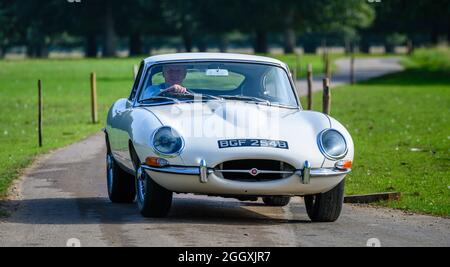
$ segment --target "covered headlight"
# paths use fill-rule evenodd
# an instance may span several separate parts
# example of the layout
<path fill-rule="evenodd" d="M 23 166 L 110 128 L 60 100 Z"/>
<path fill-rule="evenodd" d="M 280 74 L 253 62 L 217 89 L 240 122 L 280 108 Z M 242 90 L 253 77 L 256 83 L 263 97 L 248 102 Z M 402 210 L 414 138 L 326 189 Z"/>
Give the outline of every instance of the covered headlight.
<path fill-rule="evenodd" d="M 152 145 L 156 153 L 165 156 L 174 156 L 179 155 L 182 151 L 184 147 L 184 140 L 175 130 L 170 127 L 162 127 L 155 131 L 152 140 Z"/>
<path fill-rule="evenodd" d="M 347 143 L 343 135 L 339 132 L 333 129 L 329 129 L 324 131 L 319 135 L 318 140 L 318 144 L 321 151 L 323 155 L 327 158 L 331 160 L 338 160 L 342 159 L 347 155 L 348 149 Z"/>

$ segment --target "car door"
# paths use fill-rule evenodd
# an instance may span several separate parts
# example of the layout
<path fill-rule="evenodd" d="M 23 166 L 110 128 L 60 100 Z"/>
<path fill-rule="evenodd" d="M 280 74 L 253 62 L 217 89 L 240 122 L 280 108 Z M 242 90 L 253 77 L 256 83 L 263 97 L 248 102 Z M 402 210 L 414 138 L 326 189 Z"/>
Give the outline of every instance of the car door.
<path fill-rule="evenodd" d="M 133 167 L 129 151 L 130 129 L 132 119 L 133 105 L 138 91 L 144 68 L 144 63 L 141 63 L 141 65 L 130 95 L 129 99 L 122 99 L 118 101 L 112 113 L 113 118 L 113 122 L 114 127 L 112 127 L 113 136 L 111 142 L 114 158 L 120 163 L 129 169 L 133 169 Z"/>

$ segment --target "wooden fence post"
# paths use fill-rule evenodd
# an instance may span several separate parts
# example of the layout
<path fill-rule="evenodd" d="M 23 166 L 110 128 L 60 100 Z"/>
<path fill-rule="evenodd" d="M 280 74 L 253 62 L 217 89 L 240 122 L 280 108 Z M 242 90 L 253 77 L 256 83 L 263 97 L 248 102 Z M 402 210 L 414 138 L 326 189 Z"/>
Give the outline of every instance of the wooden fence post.
<path fill-rule="evenodd" d="M 326 53 L 325 62 L 325 74 L 326 78 L 332 79 L 331 78 L 331 73 L 330 58 L 328 50 Z"/>
<path fill-rule="evenodd" d="M 409 39 L 407 42 L 407 53 L 409 56 L 413 55 L 414 51 L 414 45 L 412 41 L 412 40 Z"/>
<path fill-rule="evenodd" d="M 97 103 L 97 92 L 96 73 L 94 72 L 92 73 L 91 74 L 91 107 L 92 123 L 95 124 L 98 122 Z"/>
<path fill-rule="evenodd" d="M 356 81 L 355 80 L 355 58 L 354 54 L 351 55 L 350 64 L 350 84 L 353 85 L 354 85 Z"/>
<path fill-rule="evenodd" d="M 40 80 L 38 80 L 38 139 L 39 147 L 42 147 L 43 145 L 42 130 L 42 126 L 43 108 L 43 102 L 42 85 L 42 81 Z"/>
<path fill-rule="evenodd" d="M 313 106 L 313 101 L 312 97 L 313 89 L 313 68 L 312 64 L 308 64 L 307 82 L 308 90 L 308 110 L 312 110 Z"/>
<path fill-rule="evenodd" d="M 330 80 L 329 78 L 325 78 L 324 80 L 323 78 L 323 113 L 329 115 L 331 111 L 331 97 L 330 84 Z"/>

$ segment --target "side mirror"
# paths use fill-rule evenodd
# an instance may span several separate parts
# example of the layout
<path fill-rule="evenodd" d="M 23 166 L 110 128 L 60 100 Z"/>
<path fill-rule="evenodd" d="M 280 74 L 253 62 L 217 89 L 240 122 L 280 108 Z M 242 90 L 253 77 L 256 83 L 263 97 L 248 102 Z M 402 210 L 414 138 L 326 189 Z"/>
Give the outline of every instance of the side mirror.
<path fill-rule="evenodd" d="M 125 106 L 126 109 L 129 109 L 133 107 L 133 103 L 129 100 L 127 100 Z"/>

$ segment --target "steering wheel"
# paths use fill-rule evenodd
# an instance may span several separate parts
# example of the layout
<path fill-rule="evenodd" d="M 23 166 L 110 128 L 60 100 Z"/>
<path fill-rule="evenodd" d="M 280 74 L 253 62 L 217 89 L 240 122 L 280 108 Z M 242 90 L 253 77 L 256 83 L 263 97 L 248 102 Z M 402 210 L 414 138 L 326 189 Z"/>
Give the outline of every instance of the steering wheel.
<path fill-rule="evenodd" d="M 190 96 L 195 94 L 194 92 L 188 89 L 187 88 L 187 92 L 185 94 L 181 93 L 174 92 L 168 91 L 164 91 L 158 94 L 157 96 L 166 97 L 177 97 Z"/>

